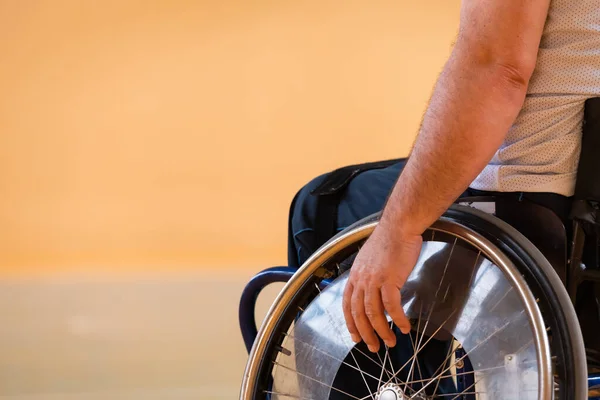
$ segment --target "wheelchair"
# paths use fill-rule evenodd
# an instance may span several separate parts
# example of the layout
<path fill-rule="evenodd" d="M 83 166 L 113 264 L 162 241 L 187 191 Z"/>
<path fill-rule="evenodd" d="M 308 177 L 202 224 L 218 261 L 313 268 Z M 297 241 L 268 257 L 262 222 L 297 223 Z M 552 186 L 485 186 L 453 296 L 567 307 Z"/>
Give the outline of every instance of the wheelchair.
<path fill-rule="evenodd" d="M 240 303 L 240 325 L 249 356 L 241 387 L 240 399 L 356 399 L 360 400 L 457 399 L 600 399 L 600 354 L 585 345 L 582 330 L 596 329 L 581 313 L 598 311 L 598 307 L 581 307 L 583 288 L 590 288 L 596 306 L 600 303 L 597 287 L 600 282 L 600 266 L 591 264 L 598 261 L 600 221 L 598 181 L 599 159 L 594 152 L 586 151 L 591 140 L 600 147 L 600 99 L 594 99 L 586 105 L 586 127 L 597 130 L 593 136 L 584 132 L 584 143 L 573 211 L 573 226 L 567 229 L 557 216 L 542 206 L 494 196 L 462 198 L 423 234 L 423 245 L 418 262 L 401 291 L 402 305 L 413 326 L 410 334 L 402 335 L 388 318 L 397 335 L 397 344 L 393 349 L 382 344 L 379 353 L 370 353 L 364 344 L 354 344 L 346 328 L 342 310 L 342 295 L 354 257 L 376 226 L 379 215 L 368 217 L 343 230 L 323 245 L 298 269 L 283 267 L 270 268 L 256 275 L 245 288 Z M 254 315 L 255 300 L 262 289 L 273 282 L 286 282 L 258 330 Z M 585 167 L 594 174 L 580 172 Z M 596 314 L 588 320 L 600 320 Z"/>

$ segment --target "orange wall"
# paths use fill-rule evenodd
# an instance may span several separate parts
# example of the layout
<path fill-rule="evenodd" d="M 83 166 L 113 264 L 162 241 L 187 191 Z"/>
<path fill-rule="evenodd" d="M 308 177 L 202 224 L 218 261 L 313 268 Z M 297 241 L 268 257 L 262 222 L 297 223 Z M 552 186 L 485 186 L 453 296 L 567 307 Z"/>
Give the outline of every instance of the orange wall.
<path fill-rule="evenodd" d="M 320 172 L 348 163 L 402 156 L 408 151 L 435 78 L 447 56 L 457 27 L 458 0 L 269 1 L 265 0 L 177 1 L 151 0 L 44 0 L 18 1 L 0 0 L 0 274 L 39 273 L 67 270 L 107 269 L 111 270 L 244 267 L 285 263 L 286 226 L 289 201 L 299 186 Z"/>

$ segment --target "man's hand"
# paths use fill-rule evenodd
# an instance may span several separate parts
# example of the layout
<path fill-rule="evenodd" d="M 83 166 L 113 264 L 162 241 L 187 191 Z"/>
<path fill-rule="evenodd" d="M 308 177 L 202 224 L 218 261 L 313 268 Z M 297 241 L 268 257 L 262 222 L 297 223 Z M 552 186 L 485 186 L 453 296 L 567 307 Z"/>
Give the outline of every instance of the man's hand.
<path fill-rule="evenodd" d="M 386 311 L 403 333 L 409 333 L 411 328 L 409 321 L 404 313 L 401 303 L 400 290 L 414 267 L 421 251 L 422 241 L 421 235 L 408 235 L 404 237 L 380 225 L 376 229 L 359 252 L 354 262 L 344 294 L 343 303 L 343 308 L 348 329 L 354 341 L 359 342 L 362 338 L 368 346 L 370 351 L 375 352 L 379 350 L 380 342 L 375 332 L 382 338 L 387 346 L 392 347 L 396 345 L 396 336 L 392 331 L 384 313 Z"/>

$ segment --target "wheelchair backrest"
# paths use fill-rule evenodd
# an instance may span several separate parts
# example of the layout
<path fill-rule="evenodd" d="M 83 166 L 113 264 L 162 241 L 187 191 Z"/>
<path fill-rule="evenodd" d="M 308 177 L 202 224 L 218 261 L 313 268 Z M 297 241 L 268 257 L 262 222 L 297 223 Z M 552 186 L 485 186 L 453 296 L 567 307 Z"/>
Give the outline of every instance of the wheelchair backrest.
<path fill-rule="evenodd" d="M 600 225 L 600 214 L 599 210 L 600 198 L 600 98 L 594 98 L 586 101 L 584 119 L 582 147 L 578 169 L 572 218 L 588 222 L 596 225 Z"/>

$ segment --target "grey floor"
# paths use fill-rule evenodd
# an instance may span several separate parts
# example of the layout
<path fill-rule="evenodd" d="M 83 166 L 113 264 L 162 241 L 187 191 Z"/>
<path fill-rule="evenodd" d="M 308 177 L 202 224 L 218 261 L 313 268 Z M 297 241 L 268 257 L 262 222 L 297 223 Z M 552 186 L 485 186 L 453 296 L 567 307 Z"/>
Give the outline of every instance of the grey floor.
<path fill-rule="evenodd" d="M 132 400 L 151 399 L 231 399 L 237 396 L 246 356 L 238 326 L 237 311 L 240 292 L 253 271 L 232 271 L 227 273 L 182 273 L 165 275 L 97 276 L 70 276 L 36 280 L 0 281 L 0 399 L 20 400 L 97 399 Z M 260 299 L 257 316 L 261 319 L 281 285 L 268 289 Z"/>

